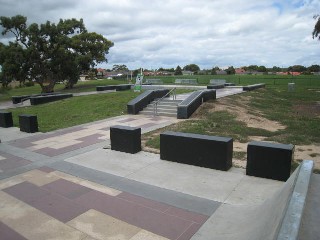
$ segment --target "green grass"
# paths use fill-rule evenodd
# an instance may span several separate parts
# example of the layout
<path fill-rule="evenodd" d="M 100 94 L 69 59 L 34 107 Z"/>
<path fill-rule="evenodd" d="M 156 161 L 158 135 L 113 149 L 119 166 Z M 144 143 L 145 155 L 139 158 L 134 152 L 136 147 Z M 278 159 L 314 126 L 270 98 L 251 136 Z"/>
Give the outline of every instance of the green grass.
<path fill-rule="evenodd" d="M 231 137 L 236 141 L 243 142 L 247 142 L 250 136 L 259 136 L 263 137 L 267 140 L 283 143 L 288 143 L 302 145 L 320 143 L 320 107 L 319 103 L 320 95 L 320 84 L 317 86 L 313 86 L 310 91 L 310 86 L 300 86 L 296 88 L 295 92 L 287 92 L 287 86 L 271 85 L 266 88 L 238 95 L 230 96 L 232 104 L 242 106 L 242 97 L 248 97 L 250 100 L 248 104 L 251 112 L 255 113 L 259 112 L 263 117 L 280 123 L 287 128 L 273 132 L 262 129 L 249 127 L 244 123 L 238 120 L 234 114 L 226 111 L 211 112 L 210 110 L 214 107 L 215 101 L 210 102 L 202 105 L 196 114 L 199 119 L 192 119 L 179 123 L 158 131 L 158 133 L 167 130 L 218 136 L 224 136 Z M 154 133 L 149 133 L 146 145 L 155 148 L 159 148 L 159 137 Z M 301 105 L 303 108 L 296 108 Z"/>
<path fill-rule="evenodd" d="M 73 93 L 95 91 L 96 91 L 96 86 L 112 85 L 123 84 L 128 82 L 125 80 L 109 80 L 105 79 L 103 80 L 92 80 L 83 82 L 79 82 L 75 85 L 73 89 L 65 89 L 65 85 L 63 84 L 56 84 L 54 89 L 56 91 L 54 92 Z M 26 95 L 37 94 L 41 93 L 41 89 L 40 85 L 36 84 L 34 86 L 30 87 L 19 87 L 10 89 L 6 89 L 0 88 L 0 102 L 3 101 L 10 101 L 12 96 Z"/>
<path fill-rule="evenodd" d="M 39 131 L 46 132 L 54 130 L 73 126 L 120 115 L 126 114 L 126 106 L 128 102 L 139 94 L 132 91 L 123 91 L 114 93 L 91 95 L 71 98 L 46 104 L 39 105 L 28 107 L 12 109 L 8 110 L 13 112 L 14 126 L 18 126 L 18 115 L 23 114 L 33 114 L 37 115 L 39 127 Z"/>
<path fill-rule="evenodd" d="M 227 82 L 234 83 L 237 85 L 246 85 L 258 83 L 266 83 L 266 85 L 286 85 L 291 82 L 294 82 L 298 86 L 306 86 L 304 85 L 313 86 L 319 86 L 320 82 L 320 76 L 308 75 L 294 76 L 288 75 L 284 76 L 270 75 L 194 75 L 190 76 L 149 76 L 145 79 L 151 78 L 149 79 L 160 79 L 166 84 L 174 84 L 175 79 L 197 79 L 200 85 L 208 85 L 211 79 L 225 79 Z"/>

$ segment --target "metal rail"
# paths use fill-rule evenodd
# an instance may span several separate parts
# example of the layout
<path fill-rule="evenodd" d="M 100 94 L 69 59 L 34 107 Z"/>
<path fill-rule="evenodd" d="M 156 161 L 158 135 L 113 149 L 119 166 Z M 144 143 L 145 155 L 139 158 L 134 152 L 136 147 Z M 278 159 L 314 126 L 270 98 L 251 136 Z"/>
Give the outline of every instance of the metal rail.
<path fill-rule="evenodd" d="M 167 94 L 166 94 L 161 98 L 156 101 L 155 101 L 153 105 L 154 105 L 153 112 L 153 116 L 157 116 L 158 114 L 158 108 L 157 110 L 158 105 L 165 97 L 170 96 L 171 92 L 172 94 L 173 100 L 176 100 L 176 88 L 171 89 Z"/>

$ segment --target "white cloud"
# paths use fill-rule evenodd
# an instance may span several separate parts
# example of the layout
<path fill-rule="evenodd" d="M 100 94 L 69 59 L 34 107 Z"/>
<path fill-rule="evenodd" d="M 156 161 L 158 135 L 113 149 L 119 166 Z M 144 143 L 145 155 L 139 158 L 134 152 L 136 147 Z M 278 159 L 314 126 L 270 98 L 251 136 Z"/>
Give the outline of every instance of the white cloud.
<path fill-rule="evenodd" d="M 110 67 L 114 64 L 125 64 L 131 68 L 150 68 L 183 66 L 192 63 L 197 63 L 202 68 L 210 68 L 214 66 L 239 66 L 255 64 L 269 66 L 288 66 L 296 64 L 300 64 L 308 66 L 312 64 L 320 64 L 320 42 L 313 39 L 311 35 L 315 22 L 312 17 L 320 7 L 320 0 L 279 0 L 275 1 L 265 0 L 240 0 L 236 1 L 228 0 L 221 1 L 215 0 L 112 0 L 105 1 L 99 0 L 86 1 L 82 0 L 50 0 L 42 1 L 28 0 L 0 0 L 0 16 L 10 16 L 21 14 L 28 17 L 29 22 L 57 21 L 61 18 L 83 18 L 88 30 L 98 32 L 115 43 L 108 56 L 108 64 L 104 67 Z"/>

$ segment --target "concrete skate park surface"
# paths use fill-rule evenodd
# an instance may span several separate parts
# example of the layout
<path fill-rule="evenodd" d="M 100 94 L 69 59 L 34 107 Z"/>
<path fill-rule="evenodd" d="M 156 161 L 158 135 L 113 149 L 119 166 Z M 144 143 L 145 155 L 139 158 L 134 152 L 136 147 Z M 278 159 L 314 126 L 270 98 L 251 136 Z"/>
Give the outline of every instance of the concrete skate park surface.
<path fill-rule="evenodd" d="M 10 236 L 6 239 L 44 239 L 48 238 L 65 239 L 158 239 L 162 240 L 171 239 L 296 239 L 298 232 L 313 165 L 313 161 L 303 161 L 301 165 L 286 182 L 247 176 L 243 169 L 233 168 L 226 172 L 160 160 L 160 155 L 141 151 L 135 155 L 111 150 L 110 143 L 109 128 L 113 125 L 121 125 L 142 128 L 143 133 L 180 121 L 170 117 L 158 117 L 154 118 L 140 115 L 125 115 L 48 133 L 27 134 L 19 132 L 17 128 L 0 128 L 1 141 L 0 150 L 0 219 L 0 236 Z"/>

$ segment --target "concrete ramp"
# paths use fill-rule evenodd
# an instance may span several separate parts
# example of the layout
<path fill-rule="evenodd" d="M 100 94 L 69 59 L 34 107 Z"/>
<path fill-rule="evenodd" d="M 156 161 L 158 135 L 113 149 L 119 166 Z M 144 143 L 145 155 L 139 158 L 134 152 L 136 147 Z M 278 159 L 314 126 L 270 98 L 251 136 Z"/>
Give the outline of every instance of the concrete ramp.
<path fill-rule="evenodd" d="M 208 220 L 193 237 L 192 240 L 205 240 L 209 239 L 222 240 L 229 240 L 233 239 L 242 240 L 249 240 L 288 239 L 297 239 L 295 233 L 290 228 L 295 228 L 299 229 L 302 211 L 299 218 L 299 213 L 292 214 L 291 212 L 292 205 L 301 205 L 303 211 L 304 202 L 301 195 L 298 202 L 295 200 L 297 193 L 302 191 L 296 188 L 308 189 L 310 176 L 312 172 L 313 162 L 311 161 L 303 161 L 283 186 L 272 196 L 259 205 L 238 205 L 222 204 L 219 208 Z M 291 234 L 295 235 L 291 238 L 287 238 Z"/>

